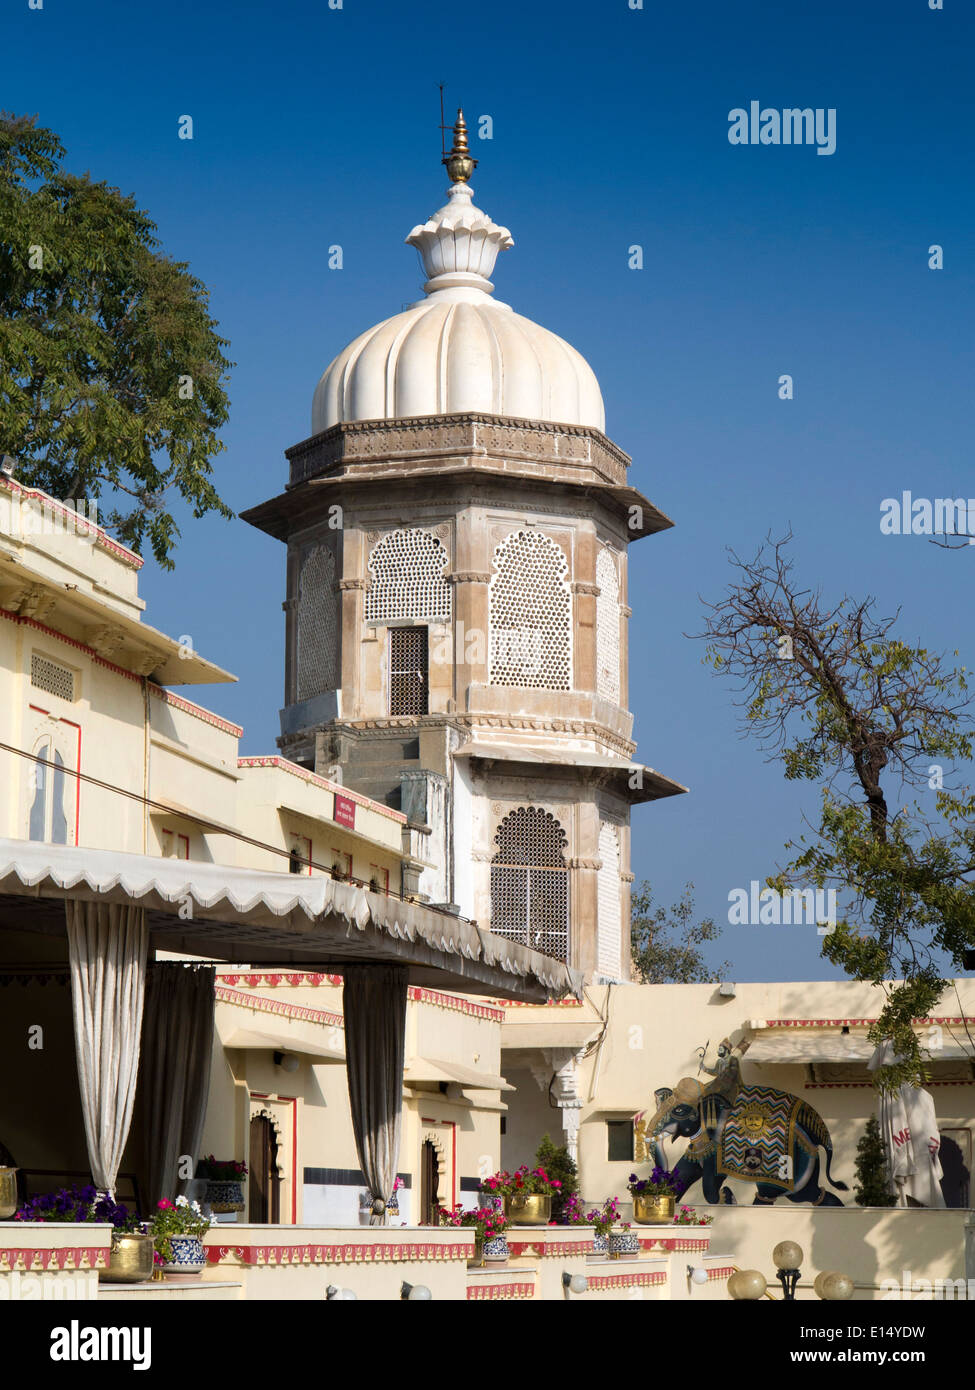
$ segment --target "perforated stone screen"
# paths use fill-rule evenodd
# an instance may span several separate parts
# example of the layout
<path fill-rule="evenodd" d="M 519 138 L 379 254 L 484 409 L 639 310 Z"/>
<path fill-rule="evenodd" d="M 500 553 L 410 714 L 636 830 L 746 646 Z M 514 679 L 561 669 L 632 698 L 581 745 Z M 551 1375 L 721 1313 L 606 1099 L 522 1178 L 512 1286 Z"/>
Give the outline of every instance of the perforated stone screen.
<path fill-rule="evenodd" d="M 37 688 L 68 701 L 74 701 L 74 675 L 72 671 L 36 653 L 32 653 L 31 662 L 31 684 Z"/>
<path fill-rule="evenodd" d="M 490 585 L 490 684 L 554 690 L 571 690 L 572 637 L 571 626 L 571 597 L 567 583 L 568 563 L 562 548 L 545 535 L 534 531 L 512 532 L 494 551 L 494 573 Z"/>
<path fill-rule="evenodd" d="M 491 865 L 492 931 L 562 961 L 568 960 L 569 930 L 569 877 L 564 858 L 566 835 L 560 822 L 548 812 L 536 807 L 519 807 L 504 818 L 495 835 L 496 851 Z"/>
<path fill-rule="evenodd" d="M 399 716 L 419 715 L 428 713 L 428 629 L 424 626 L 392 628 L 389 632 L 389 714 Z"/>
<path fill-rule="evenodd" d="M 617 565 L 611 552 L 603 547 L 598 554 L 596 568 L 596 582 L 600 592 L 596 601 L 596 656 L 597 660 L 596 693 L 618 705 L 620 700 L 620 636 L 619 581 Z"/>
<path fill-rule="evenodd" d="M 597 968 L 599 973 L 614 979 L 620 978 L 622 947 L 622 907 L 621 902 L 619 833 L 616 826 L 604 822 L 600 828 L 598 849 L 601 865 L 597 875 Z"/>
<path fill-rule="evenodd" d="M 330 547 L 318 546 L 305 551 L 299 575 L 297 629 L 297 700 L 302 701 L 338 687 L 338 595 L 335 589 L 336 558 Z"/>
<path fill-rule="evenodd" d="M 365 621 L 408 619 L 431 621 L 449 620 L 451 616 L 451 587 L 443 576 L 449 557 L 445 547 L 434 533 L 418 528 L 396 529 L 382 537 L 371 550 L 368 565 L 373 582 L 365 597 Z"/>

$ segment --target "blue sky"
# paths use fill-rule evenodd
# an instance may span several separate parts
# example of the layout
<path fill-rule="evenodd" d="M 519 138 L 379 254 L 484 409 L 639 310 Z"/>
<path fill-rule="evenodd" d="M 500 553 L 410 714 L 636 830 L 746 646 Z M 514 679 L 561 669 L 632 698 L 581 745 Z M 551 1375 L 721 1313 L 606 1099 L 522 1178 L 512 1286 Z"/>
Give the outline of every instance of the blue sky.
<path fill-rule="evenodd" d="M 604 389 L 608 434 L 633 457 L 631 480 L 678 524 L 631 551 L 631 696 L 642 760 L 691 787 L 692 794 L 634 812 L 633 870 L 669 902 L 693 879 L 700 910 L 725 922 L 729 891 L 773 872 L 812 801 L 739 736 L 730 691 L 701 665 L 699 594 L 716 599 L 729 579 L 726 546 L 751 554 L 766 533 L 792 525 L 800 576 L 832 595 L 873 593 L 885 613 L 901 607 L 901 633 L 973 663 L 973 549 L 947 553 L 920 537 L 882 537 L 879 502 L 890 495 L 975 496 L 972 460 L 973 228 L 971 79 L 975 18 L 963 0 L 932 12 L 926 0 L 665 5 L 658 0 L 632 11 L 625 0 L 496 0 L 489 10 L 375 0 L 212 3 L 45 0 L 42 11 L 15 0 L 0 19 L 6 109 L 37 114 L 68 146 L 68 165 L 132 192 L 158 223 L 164 249 L 203 278 L 236 367 L 216 485 L 238 511 L 280 491 L 286 476 L 283 449 L 309 435 L 313 386 L 335 353 L 362 330 L 418 297 L 422 275 L 404 236 L 443 202 L 437 83 L 446 82 L 448 106 L 494 118 L 494 140 L 476 142 L 475 200 L 516 237 L 495 271 L 498 298 L 570 340 L 591 362 Z M 244 726 L 243 752 L 272 751 L 282 699 L 284 548 L 241 523 L 186 518 L 174 576 L 147 562 L 142 578 L 149 619 L 239 675 L 240 685 L 187 692 Z M 714 956 L 730 958 L 735 979 L 829 977 L 811 928 L 726 927 Z M 837 152 L 820 157 L 812 147 L 730 145 L 727 113 L 754 100 L 766 107 L 836 108 Z M 327 270 L 327 247 L 344 246 L 344 270 Z M 927 269 L 930 244 L 944 245 L 944 270 Z M 780 374 L 794 376 L 795 400 L 778 399 Z M 176 138 L 181 115 L 193 116 L 194 140 Z M 644 270 L 628 269 L 627 249 L 643 246 Z"/>

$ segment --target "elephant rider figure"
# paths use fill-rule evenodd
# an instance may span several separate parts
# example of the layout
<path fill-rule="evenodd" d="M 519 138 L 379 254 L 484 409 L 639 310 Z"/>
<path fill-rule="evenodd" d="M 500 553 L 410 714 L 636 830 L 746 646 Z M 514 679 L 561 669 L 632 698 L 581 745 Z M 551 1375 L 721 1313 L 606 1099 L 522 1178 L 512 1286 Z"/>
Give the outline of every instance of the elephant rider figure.
<path fill-rule="evenodd" d="M 831 1178 L 832 1141 L 824 1121 L 808 1103 L 789 1093 L 769 1087 L 741 1082 L 739 1065 L 729 1045 L 712 1071 L 716 1079 L 706 1087 L 695 1078 L 683 1077 L 672 1090 L 665 1087 L 654 1092 L 658 1108 L 651 1119 L 642 1123 L 649 1158 L 664 1168 L 668 1166 L 659 1142 L 660 1138 L 685 1137 L 690 1142 L 673 1169 L 686 1191 L 700 1179 L 707 1203 L 735 1201 L 730 1189 L 723 1185 L 728 1177 L 755 1183 L 755 1204 L 770 1204 L 783 1194 L 791 1201 L 833 1206 L 843 1203 L 820 1185 L 820 1146 L 826 1151 L 825 1178 L 834 1187 L 846 1191 L 846 1185 Z"/>

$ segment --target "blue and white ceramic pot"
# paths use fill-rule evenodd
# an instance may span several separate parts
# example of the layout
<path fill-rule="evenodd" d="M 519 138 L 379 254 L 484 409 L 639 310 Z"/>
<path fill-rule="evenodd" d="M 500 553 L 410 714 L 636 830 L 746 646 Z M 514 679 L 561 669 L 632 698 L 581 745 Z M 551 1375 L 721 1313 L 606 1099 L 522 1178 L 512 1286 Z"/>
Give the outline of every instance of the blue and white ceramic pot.
<path fill-rule="evenodd" d="M 242 1185 L 241 1181 L 229 1181 L 207 1180 L 205 1201 L 210 1207 L 212 1212 L 224 1214 L 242 1212 L 245 1208 Z"/>
<path fill-rule="evenodd" d="M 506 1237 L 503 1233 L 492 1238 L 485 1240 L 483 1248 L 484 1259 L 486 1263 L 504 1263 L 509 1259 L 510 1251 Z"/>
<path fill-rule="evenodd" d="M 604 1234 L 595 1234 L 593 1240 L 593 1253 L 600 1254 L 604 1254 L 608 1253 L 608 1237 Z"/>
<path fill-rule="evenodd" d="M 633 1257 L 639 1254 L 639 1239 L 632 1231 L 610 1232 L 609 1239 L 609 1254 L 611 1258 Z"/>
<path fill-rule="evenodd" d="M 202 1239 L 197 1236 L 176 1234 L 169 1237 L 171 1252 L 171 1259 L 163 1265 L 163 1271 L 167 1278 L 191 1278 L 199 1276 L 205 1268 L 206 1260 Z"/>

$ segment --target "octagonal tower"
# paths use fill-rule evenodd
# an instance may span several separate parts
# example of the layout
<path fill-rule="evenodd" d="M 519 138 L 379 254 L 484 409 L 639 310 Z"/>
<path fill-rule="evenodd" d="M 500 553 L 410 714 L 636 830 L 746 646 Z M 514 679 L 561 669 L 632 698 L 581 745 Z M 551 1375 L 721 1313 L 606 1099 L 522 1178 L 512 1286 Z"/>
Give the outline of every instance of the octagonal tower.
<path fill-rule="evenodd" d="M 285 696 L 279 743 L 285 756 L 406 813 L 403 893 L 450 905 L 480 925 L 563 959 L 593 978 L 629 978 L 630 806 L 686 790 L 636 761 L 632 715 L 627 711 L 628 544 L 673 524 L 626 481 L 630 459 L 606 437 L 599 384 L 584 357 L 563 340 L 494 299 L 491 276 L 498 253 L 514 244 L 510 234 L 473 205 L 465 124 L 459 111 L 447 167 L 452 180 L 447 203 L 409 235 L 426 271 L 425 298 L 362 334 L 331 362 L 315 390 L 311 437 L 287 450 L 291 476 L 285 492 L 244 514 L 249 522 L 288 543 Z"/>

